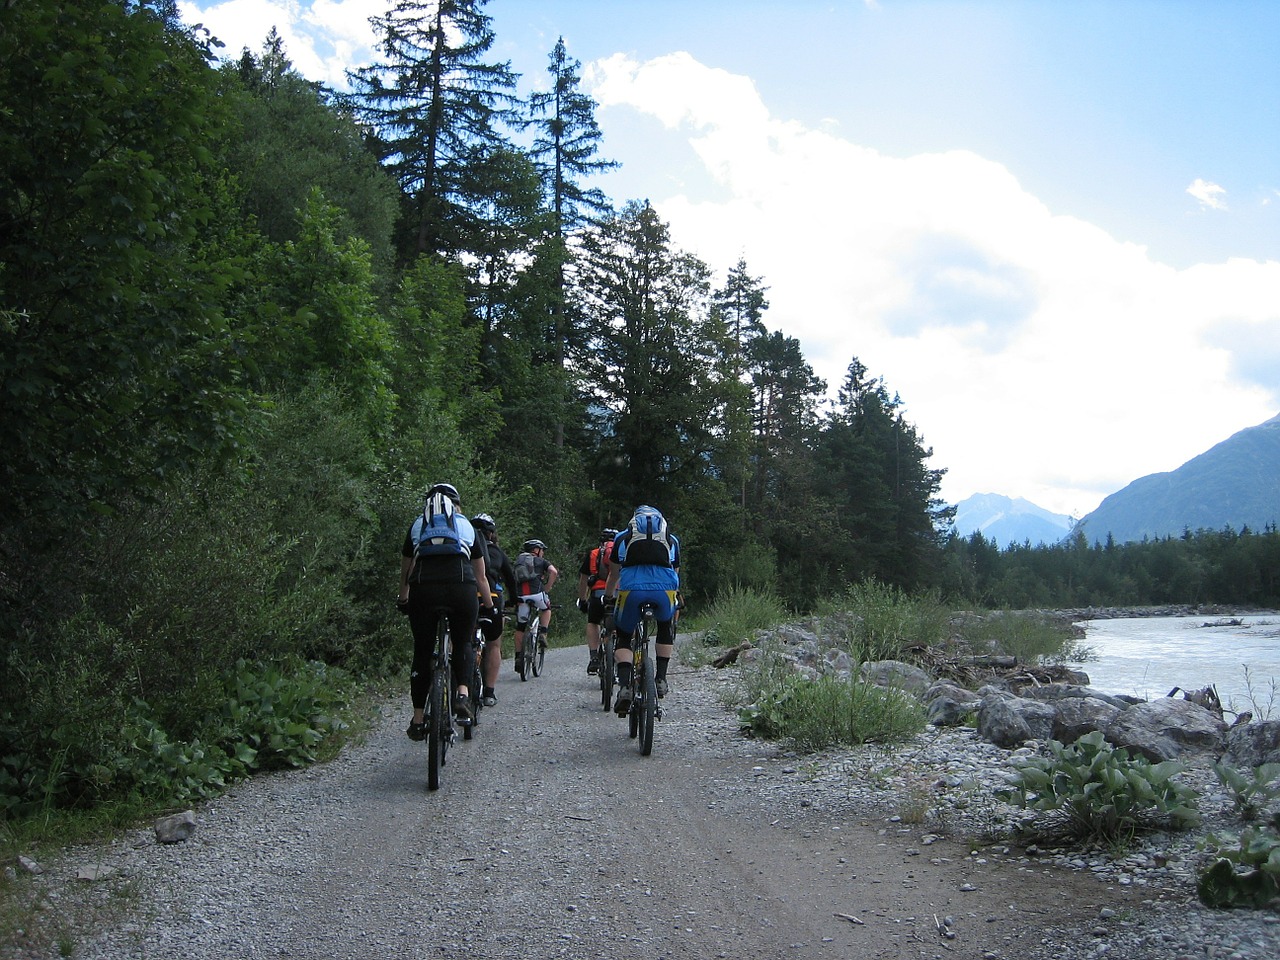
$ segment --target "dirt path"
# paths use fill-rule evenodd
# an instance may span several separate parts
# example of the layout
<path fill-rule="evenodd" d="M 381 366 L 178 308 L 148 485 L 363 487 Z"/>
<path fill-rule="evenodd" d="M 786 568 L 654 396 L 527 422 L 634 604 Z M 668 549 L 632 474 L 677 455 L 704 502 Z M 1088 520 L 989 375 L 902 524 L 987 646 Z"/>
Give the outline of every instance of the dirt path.
<path fill-rule="evenodd" d="M 550 652 L 544 677 L 522 683 L 505 663 L 496 707 L 485 711 L 474 739 L 451 751 L 440 792 L 425 790 L 425 747 L 404 737 L 407 703 L 391 705 L 367 742 L 322 768 L 254 780 L 200 812 L 196 838 L 170 848 L 134 840 L 115 852 L 117 866 L 138 885 L 139 917 L 81 944 L 77 956 L 176 958 L 275 956 L 314 958 L 655 958 L 1014 958 L 1035 954 L 1045 936 L 1089 927 L 1103 905 L 1122 908 L 1124 895 L 1086 874 L 980 861 L 967 848 L 882 819 L 857 820 L 775 797 L 788 763 L 772 745 L 744 740 L 715 696 L 713 671 L 675 672 L 651 757 L 641 757 L 622 720 L 602 711 L 596 681 L 585 674 L 585 656 L 579 648 Z"/>

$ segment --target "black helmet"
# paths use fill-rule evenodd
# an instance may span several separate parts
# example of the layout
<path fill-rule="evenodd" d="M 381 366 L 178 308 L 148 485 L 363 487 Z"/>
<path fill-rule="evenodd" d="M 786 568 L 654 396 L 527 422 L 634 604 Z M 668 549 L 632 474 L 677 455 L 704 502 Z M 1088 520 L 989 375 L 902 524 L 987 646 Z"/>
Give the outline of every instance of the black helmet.
<path fill-rule="evenodd" d="M 601 533 L 601 541 L 613 540 L 616 536 L 618 531 L 611 528 L 604 528 Z"/>
<path fill-rule="evenodd" d="M 535 549 L 542 549 L 545 553 L 546 547 L 545 543 L 538 539 L 531 539 L 524 542 L 523 547 L 524 551 L 531 551 Z"/>
<path fill-rule="evenodd" d="M 496 532 L 496 524 L 492 517 L 486 513 L 481 513 L 472 518 L 472 523 L 476 528 L 484 530 L 487 532 Z"/>
<path fill-rule="evenodd" d="M 442 493 L 449 497 L 456 506 L 460 506 L 460 496 L 457 490 L 453 485 L 446 483 L 439 483 L 432 486 L 427 492 L 426 497 L 429 498 L 436 493 Z"/>

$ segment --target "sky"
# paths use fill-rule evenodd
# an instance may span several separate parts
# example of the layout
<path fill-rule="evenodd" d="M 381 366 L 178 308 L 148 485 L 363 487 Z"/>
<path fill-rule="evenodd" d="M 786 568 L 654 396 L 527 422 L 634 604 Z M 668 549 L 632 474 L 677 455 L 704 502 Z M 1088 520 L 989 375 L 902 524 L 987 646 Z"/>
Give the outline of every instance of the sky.
<path fill-rule="evenodd" d="M 548 55 L 561 36 L 596 103 L 604 156 L 622 166 L 591 181 L 618 203 L 648 199 L 668 225 L 676 246 L 703 259 L 722 280 L 740 258 L 768 289 L 767 327 L 795 338 L 833 395 L 855 357 L 899 399 L 943 476 L 941 494 L 952 504 L 976 493 L 999 493 L 1079 518 L 1134 479 L 1175 468 L 1233 434 L 1280 414 L 1280 2 L 1253 0 L 490 0 L 495 60 L 520 73 L 522 94 L 546 88 Z M 245 46 L 257 53 L 274 25 L 297 71 L 336 89 L 346 88 L 345 70 L 378 60 L 370 17 L 386 12 L 390 0 L 179 0 L 185 21 L 205 24 L 235 58 Z"/>

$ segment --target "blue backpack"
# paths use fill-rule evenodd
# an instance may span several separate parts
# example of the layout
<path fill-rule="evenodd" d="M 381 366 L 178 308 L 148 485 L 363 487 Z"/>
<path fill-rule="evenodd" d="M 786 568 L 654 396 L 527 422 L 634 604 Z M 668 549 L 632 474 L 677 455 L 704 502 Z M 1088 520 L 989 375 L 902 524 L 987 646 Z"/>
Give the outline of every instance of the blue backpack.
<path fill-rule="evenodd" d="M 654 508 L 640 508 L 633 517 L 628 529 L 630 535 L 620 543 L 617 560 L 621 566 L 649 565 L 670 567 L 675 565 L 675 548 L 673 539 L 668 533 L 666 519 Z"/>
<path fill-rule="evenodd" d="M 470 557 L 470 547 L 464 540 L 458 528 L 457 518 L 452 500 L 444 493 L 435 493 L 427 499 L 422 516 L 415 521 L 411 532 L 415 557 Z"/>

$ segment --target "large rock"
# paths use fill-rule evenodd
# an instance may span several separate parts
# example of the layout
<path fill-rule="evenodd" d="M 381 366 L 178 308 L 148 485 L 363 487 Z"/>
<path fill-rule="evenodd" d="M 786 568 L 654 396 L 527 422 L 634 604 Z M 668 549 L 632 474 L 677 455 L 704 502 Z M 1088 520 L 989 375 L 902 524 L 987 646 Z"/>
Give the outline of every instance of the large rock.
<path fill-rule="evenodd" d="M 927 709 L 927 722 L 936 726 L 953 726 L 961 723 L 976 711 L 981 699 L 977 694 L 954 684 L 943 681 L 939 681 L 932 684 L 924 693 L 922 699 Z"/>
<path fill-rule="evenodd" d="M 861 676 L 864 681 L 883 687 L 892 687 L 902 690 L 919 698 L 933 681 L 926 672 L 911 664 L 894 660 L 864 662 L 861 667 Z"/>
<path fill-rule="evenodd" d="M 1073 743 L 1081 737 L 1092 732 L 1106 729 L 1123 708 L 1101 698 L 1085 697 L 1066 697 L 1053 702 L 1056 712 L 1053 728 L 1053 739 L 1065 744 Z"/>
<path fill-rule="evenodd" d="M 1245 724 L 1231 728 L 1226 735 L 1222 762 L 1239 769 L 1256 768 L 1267 763 L 1280 763 L 1280 720 L 1269 720 Z"/>
<path fill-rule="evenodd" d="M 1047 740 L 1052 737 L 1057 711 L 1053 705 L 998 692 L 992 692 L 983 697 L 978 710 L 978 732 L 980 736 L 1001 747 L 1012 748 L 1020 746 L 1029 740 Z"/>
<path fill-rule="evenodd" d="M 1108 741 L 1154 762 L 1176 759 L 1191 753 L 1207 751 L 1220 754 L 1224 744 L 1227 724 L 1204 707 L 1184 699 L 1162 698 L 1148 702 L 1136 704 L 1118 713 L 1103 731 Z"/>
<path fill-rule="evenodd" d="M 1050 683 L 1043 685 L 1023 688 L 1019 693 L 1021 697 L 1049 702 L 1058 702 L 1073 699 L 1093 699 L 1102 701 L 1120 709 L 1128 707 L 1133 702 L 1092 689 L 1087 685 L 1072 683 Z"/>

